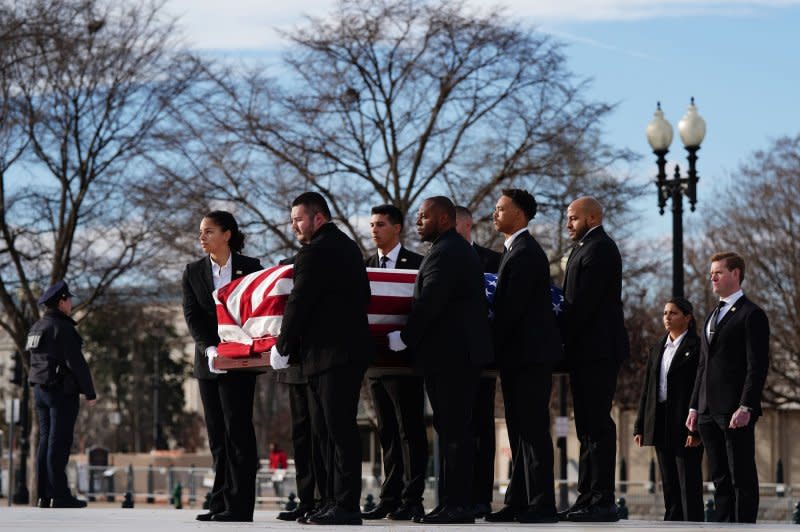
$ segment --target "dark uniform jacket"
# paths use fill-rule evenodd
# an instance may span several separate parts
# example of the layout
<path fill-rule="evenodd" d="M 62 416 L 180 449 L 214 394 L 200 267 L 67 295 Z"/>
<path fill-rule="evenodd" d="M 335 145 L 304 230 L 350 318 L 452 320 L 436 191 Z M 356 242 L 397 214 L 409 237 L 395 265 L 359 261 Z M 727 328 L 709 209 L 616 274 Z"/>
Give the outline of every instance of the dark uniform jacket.
<path fill-rule="evenodd" d="M 415 283 L 412 306 L 406 325 L 401 334 L 402 340 L 414 354 L 415 365 L 427 372 L 446 371 L 453 368 L 483 367 L 489 364 L 493 359 L 483 272 L 477 255 L 468 242 L 452 228 L 438 237 L 421 264 Z"/>
<path fill-rule="evenodd" d="M 84 394 L 88 400 L 96 399 L 96 395 L 90 370 L 81 350 L 83 341 L 76 329 L 74 320 L 57 309 L 48 309 L 42 318 L 33 325 L 28 335 L 27 346 L 31 356 L 31 366 L 29 382 L 47 389 L 58 387 L 68 394 Z"/>
<path fill-rule="evenodd" d="M 569 258 L 565 272 L 564 287 L 565 308 L 562 317 L 564 346 L 567 364 L 572 365 L 595 360 L 610 360 L 619 363 L 629 357 L 629 342 L 625 327 L 621 294 L 622 264 L 620 253 L 615 243 L 605 232 L 601 226 L 596 226 L 575 247 Z"/>
<path fill-rule="evenodd" d="M 472 246 L 478 255 L 480 260 L 483 272 L 488 273 L 498 273 L 501 256 L 501 254 L 491 249 L 473 243 Z"/>
<path fill-rule="evenodd" d="M 291 364 L 302 364 L 303 372 L 306 376 L 318 374 L 334 367 L 349 364 L 368 365 L 373 353 L 373 341 L 368 327 L 367 310 L 370 298 L 370 287 L 362 256 L 357 245 L 332 223 L 325 223 L 313 236 L 311 242 L 300 249 L 294 260 L 293 288 L 285 307 L 277 348 L 281 355 L 288 355 Z"/>
<path fill-rule="evenodd" d="M 401 246 L 398 255 L 395 267 L 395 269 L 418 269 L 424 257 Z M 380 268 L 380 262 L 378 253 L 376 252 L 365 260 L 365 267 Z"/>
<path fill-rule="evenodd" d="M 186 322 L 190 333 L 195 342 L 195 358 L 193 376 L 202 379 L 216 379 L 217 375 L 209 371 L 205 353 L 206 347 L 216 346 L 220 343 L 216 313 L 216 308 L 212 293 L 214 289 L 210 257 L 206 256 L 187 265 L 182 278 L 183 304 L 183 310 Z M 262 269 L 259 260 L 236 253 L 231 253 L 231 281 Z"/>
<path fill-rule="evenodd" d="M 709 316 L 706 320 L 701 337 L 701 353 L 690 406 L 702 414 L 729 416 L 741 406 L 750 407 L 755 416 L 761 415 L 761 397 L 769 366 L 769 340 L 770 332 L 768 319 L 764 311 L 743 295 L 732 306 L 717 325 L 717 331 L 709 344 L 706 333 Z"/>
<path fill-rule="evenodd" d="M 641 434 L 643 445 L 658 445 L 675 449 L 683 449 L 689 432 L 685 425 L 690 400 L 695 381 L 700 353 L 700 337 L 690 330 L 680 343 L 667 373 L 667 399 L 665 405 L 665 423 L 662 441 L 655 441 L 656 427 L 656 409 L 662 360 L 667 336 L 662 337 L 660 341 L 652 347 L 646 367 L 638 411 L 634 426 L 634 434 Z"/>
<path fill-rule="evenodd" d="M 543 250 L 530 233 L 526 231 L 514 237 L 510 250 L 505 253 L 501 259 L 494 301 L 494 317 L 492 322 L 495 358 L 497 366 L 502 369 L 522 368 L 533 363 L 555 362 L 562 358 L 561 338 L 553 311 L 550 290 L 549 262 Z"/>

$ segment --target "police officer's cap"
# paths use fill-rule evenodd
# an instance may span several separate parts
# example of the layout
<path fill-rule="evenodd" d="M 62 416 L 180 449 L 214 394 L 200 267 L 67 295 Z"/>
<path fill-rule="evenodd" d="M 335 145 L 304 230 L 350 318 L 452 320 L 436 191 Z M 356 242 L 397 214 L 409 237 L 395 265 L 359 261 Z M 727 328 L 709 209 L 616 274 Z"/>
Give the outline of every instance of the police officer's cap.
<path fill-rule="evenodd" d="M 47 289 L 38 300 L 38 305 L 46 305 L 59 299 L 64 299 L 68 297 L 72 297 L 73 295 L 69 290 L 67 283 L 64 280 L 60 280 Z"/>

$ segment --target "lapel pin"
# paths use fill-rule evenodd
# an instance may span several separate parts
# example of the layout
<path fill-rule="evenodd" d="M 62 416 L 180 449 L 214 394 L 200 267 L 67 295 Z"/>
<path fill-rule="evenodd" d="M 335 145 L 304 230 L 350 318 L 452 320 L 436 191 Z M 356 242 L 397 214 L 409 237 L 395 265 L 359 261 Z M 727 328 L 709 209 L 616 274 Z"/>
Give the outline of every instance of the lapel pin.
<path fill-rule="evenodd" d="M 402 258 L 401 257 L 400 262 L 406 262 L 407 260 L 406 258 Z"/>
<path fill-rule="evenodd" d="M 238 275 L 241 275 L 242 273 L 242 271 L 241 270 L 237 270 L 234 272 Z"/>

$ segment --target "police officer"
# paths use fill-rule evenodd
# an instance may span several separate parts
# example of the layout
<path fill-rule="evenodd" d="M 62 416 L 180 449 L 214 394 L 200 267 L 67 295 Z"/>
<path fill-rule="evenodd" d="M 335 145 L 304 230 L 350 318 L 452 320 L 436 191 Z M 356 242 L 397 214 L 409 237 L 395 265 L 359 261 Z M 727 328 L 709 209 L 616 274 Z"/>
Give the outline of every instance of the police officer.
<path fill-rule="evenodd" d="M 68 316 L 72 310 L 71 294 L 66 283 L 62 279 L 47 289 L 37 302 L 47 308 L 42 318 L 33 325 L 28 335 L 26 348 L 30 351 L 31 364 L 29 381 L 34 390 L 36 407 L 39 420 L 39 443 L 37 457 L 38 506 L 42 508 L 52 507 L 57 508 L 81 508 L 86 506 L 86 502 L 75 498 L 68 488 L 65 470 L 68 461 L 73 439 L 73 432 L 79 408 L 79 394 L 85 395 L 88 405 L 93 406 L 97 400 L 89 367 L 81 351 L 82 340 L 75 328 L 75 321 Z"/>

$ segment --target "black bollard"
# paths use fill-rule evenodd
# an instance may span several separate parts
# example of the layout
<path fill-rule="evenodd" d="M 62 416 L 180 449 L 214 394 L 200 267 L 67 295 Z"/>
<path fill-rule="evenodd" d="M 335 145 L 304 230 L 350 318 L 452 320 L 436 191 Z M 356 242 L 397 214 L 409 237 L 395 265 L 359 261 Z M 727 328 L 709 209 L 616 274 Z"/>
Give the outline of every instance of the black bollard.
<path fill-rule="evenodd" d="M 372 494 L 367 494 L 363 510 L 364 512 L 368 512 L 375 509 L 376 505 L 374 501 L 374 498 Z"/>
<path fill-rule="evenodd" d="M 173 505 L 174 503 L 174 496 L 175 482 L 174 475 L 173 466 L 171 463 L 167 468 L 167 492 L 169 496 L 168 504 Z"/>
<path fill-rule="evenodd" d="M 656 467 L 655 460 L 651 457 L 649 472 L 649 478 L 651 485 L 649 489 L 649 493 L 656 493 Z"/>
<path fill-rule="evenodd" d="M 627 483 L 628 479 L 627 474 L 627 468 L 624 456 L 620 461 L 619 472 L 619 490 L 622 494 L 627 492 Z"/>
<path fill-rule="evenodd" d="M 121 507 L 124 508 L 134 508 L 133 492 L 134 490 L 134 475 L 133 468 L 131 464 L 129 464 L 127 472 L 127 483 L 126 490 Z"/>
<path fill-rule="evenodd" d="M 155 502 L 154 493 L 154 473 L 152 464 L 149 464 L 147 474 L 147 491 L 146 504 L 152 504 Z"/>
<path fill-rule="evenodd" d="M 792 523 L 795 524 L 800 524 L 800 502 L 798 502 L 795 506 L 795 507 L 792 518 Z"/>
<path fill-rule="evenodd" d="M 285 505 L 285 510 L 288 511 L 293 511 L 297 508 L 298 504 L 296 500 L 296 496 L 295 493 L 291 492 L 288 496 L 288 500 Z"/>
<path fill-rule="evenodd" d="M 626 499 L 623 497 L 619 497 L 617 501 L 617 515 L 619 519 L 623 520 L 627 520 L 629 517 L 629 510 L 626 504 Z"/>
<path fill-rule="evenodd" d="M 176 509 L 182 509 L 182 485 L 179 483 L 177 483 L 172 491 L 171 496 L 171 504 L 173 504 Z"/>
<path fill-rule="evenodd" d="M 714 500 L 709 498 L 705 506 L 705 522 L 716 522 L 716 514 Z"/>
<path fill-rule="evenodd" d="M 116 469 L 112 468 L 104 472 L 106 487 L 105 486 L 106 496 L 106 502 L 115 502 L 115 483 L 114 478 Z"/>

